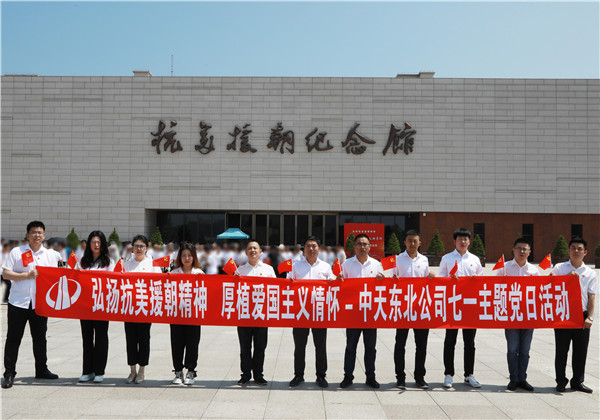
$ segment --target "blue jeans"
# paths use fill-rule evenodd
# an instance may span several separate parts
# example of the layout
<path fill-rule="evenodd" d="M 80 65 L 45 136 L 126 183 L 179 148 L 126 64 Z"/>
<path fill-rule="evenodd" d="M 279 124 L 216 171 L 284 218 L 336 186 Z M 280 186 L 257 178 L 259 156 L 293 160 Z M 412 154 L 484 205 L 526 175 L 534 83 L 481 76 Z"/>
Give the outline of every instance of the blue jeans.
<path fill-rule="evenodd" d="M 507 342 L 507 358 L 510 377 L 510 381 L 520 382 L 525 381 L 527 377 L 527 370 L 529 359 L 529 354 L 533 333 L 533 329 L 505 329 L 505 335 Z"/>

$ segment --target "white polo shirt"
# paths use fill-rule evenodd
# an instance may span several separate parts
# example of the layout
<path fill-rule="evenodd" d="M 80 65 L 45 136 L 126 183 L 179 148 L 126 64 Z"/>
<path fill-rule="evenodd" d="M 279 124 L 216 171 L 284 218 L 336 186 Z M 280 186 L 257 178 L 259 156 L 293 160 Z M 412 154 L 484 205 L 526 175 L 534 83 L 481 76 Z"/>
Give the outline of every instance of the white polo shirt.
<path fill-rule="evenodd" d="M 10 270 L 16 273 L 25 273 L 36 268 L 36 266 L 57 267 L 61 258 L 59 253 L 53 250 L 44 248 L 42 245 L 37 252 L 32 252 L 34 262 L 30 263 L 26 266 L 23 266 L 22 259 L 22 254 L 32 249 L 28 245 L 17 247 L 12 249 L 3 265 L 3 270 Z M 33 309 L 35 309 L 36 283 L 35 278 L 16 281 L 11 280 L 11 286 L 9 298 L 9 303 L 14 306 L 21 308 L 27 309 L 31 303 Z"/>
<path fill-rule="evenodd" d="M 272 267 L 269 265 L 259 261 L 256 266 L 252 266 L 249 262 L 239 267 L 238 270 L 240 276 L 269 277 L 275 278 L 277 277 Z"/>
<path fill-rule="evenodd" d="M 505 262 L 504 268 L 497 271 L 497 276 L 539 276 L 539 271 L 534 265 L 527 262 L 522 266 L 520 266 L 515 259 Z"/>
<path fill-rule="evenodd" d="M 324 261 L 318 258 L 312 266 L 306 259 L 301 260 L 293 263 L 291 271 L 288 276 L 294 279 L 312 279 L 327 280 L 335 278 L 330 265 Z"/>
<path fill-rule="evenodd" d="M 192 274 L 197 275 L 202 274 L 206 274 L 200 269 L 196 268 L 192 268 L 191 273 Z M 185 274 L 182 269 L 183 268 L 179 267 L 171 271 L 171 274 Z"/>
<path fill-rule="evenodd" d="M 413 260 L 406 251 L 396 256 L 396 266 L 391 273 L 400 277 L 426 277 L 430 274 L 428 258 L 418 252 L 417 255 Z"/>
<path fill-rule="evenodd" d="M 124 263 L 124 272 L 139 272 L 158 273 L 162 273 L 161 267 L 156 267 L 152 265 L 152 259 L 146 257 L 143 261 L 137 261 L 135 257 Z"/>
<path fill-rule="evenodd" d="M 568 275 L 575 271 L 579 276 L 582 298 L 582 307 L 584 311 L 587 311 L 588 303 L 588 294 L 598 294 L 598 278 L 596 272 L 592 269 L 588 267 L 583 263 L 579 268 L 575 268 L 569 260 L 568 262 L 560 263 L 555 266 L 552 271 L 552 274 L 557 275 Z"/>
<path fill-rule="evenodd" d="M 363 264 L 355 256 L 346 260 L 342 265 L 342 273 L 344 278 L 356 278 L 375 277 L 379 273 L 383 274 L 383 269 L 379 261 L 371 257 L 367 257 L 367 261 Z"/>
<path fill-rule="evenodd" d="M 455 275 L 458 277 L 464 277 L 483 274 L 483 269 L 479 257 L 476 256 L 468 252 L 461 256 L 459 252 L 455 249 L 454 251 L 443 256 L 440 263 L 439 272 L 439 277 L 448 277 L 450 272 L 453 268 L 457 260 L 458 262 L 458 269 Z"/>

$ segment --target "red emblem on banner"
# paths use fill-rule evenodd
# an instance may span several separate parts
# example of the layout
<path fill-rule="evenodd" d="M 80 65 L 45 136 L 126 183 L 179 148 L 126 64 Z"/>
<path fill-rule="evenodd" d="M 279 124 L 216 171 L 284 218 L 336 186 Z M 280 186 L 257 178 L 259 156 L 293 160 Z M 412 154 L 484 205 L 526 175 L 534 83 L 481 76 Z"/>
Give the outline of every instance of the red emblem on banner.
<path fill-rule="evenodd" d="M 34 262 L 33 256 L 31 250 L 29 250 L 24 253 L 21 255 L 23 266 L 25 267 L 29 264 L 33 262 Z"/>
<path fill-rule="evenodd" d="M 292 269 L 292 262 L 291 260 L 287 260 L 279 264 L 277 268 L 279 273 L 290 272 Z"/>

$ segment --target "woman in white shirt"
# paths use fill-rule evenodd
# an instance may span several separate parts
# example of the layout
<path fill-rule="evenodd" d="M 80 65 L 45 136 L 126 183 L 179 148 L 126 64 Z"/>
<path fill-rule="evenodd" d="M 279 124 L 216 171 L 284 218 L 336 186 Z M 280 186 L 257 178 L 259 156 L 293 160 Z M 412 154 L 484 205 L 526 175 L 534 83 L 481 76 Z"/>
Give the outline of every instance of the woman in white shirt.
<path fill-rule="evenodd" d="M 199 344 L 201 332 L 201 327 L 198 325 L 170 325 L 170 332 L 172 356 L 175 377 L 172 382 L 174 384 L 182 384 L 190 385 L 195 382 L 196 373 L 195 369 L 197 365 Z M 180 247 L 176 262 L 177 268 L 170 272 L 173 274 L 192 274 L 196 275 L 205 273 L 200 268 L 196 252 L 192 244 L 186 243 L 182 243 Z M 187 375 L 183 378 L 183 370 L 184 366 L 187 370 Z M 185 353 L 185 362 L 184 359 L 184 351 Z"/>
<path fill-rule="evenodd" d="M 150 333 L 151 323 L 146 323 L 124 322 L 125 326 L 127 357 L 128 364 L 130 367 L 130 375 L 126 378 L 126 383 L 134 383 L 139 384 L 145 380 L 145 366 L 147 366 L 149 361 L 150 345 Z M 152 259 L 146 257 L 146 253 L 148 245 L 148 239 L 143 235 L 137 235 L 132 240 L 134 255 L 135 257 L 124 263 L 124 272 L 138 272 L 161 273 L 161 268 L 152 266 Z M 135 370 L 139 364 L 139 370 Z"/>
<path fill-rule="evenodd" d="M 83 345 L 83 373 L 78 382 L 88 382 L 92 380 L 96 383 L 103 382 L 109 347 L 108 332 L 109 322 L 101 320 L 80 320 Z M 114 267 L 114 262 L 110 259 L 106 237 L 103 232 L 98 230 L 90 233 L 87 242 L 87 246 L 79 263 L 79 269 L 86 270 L 113 271 Z"/>

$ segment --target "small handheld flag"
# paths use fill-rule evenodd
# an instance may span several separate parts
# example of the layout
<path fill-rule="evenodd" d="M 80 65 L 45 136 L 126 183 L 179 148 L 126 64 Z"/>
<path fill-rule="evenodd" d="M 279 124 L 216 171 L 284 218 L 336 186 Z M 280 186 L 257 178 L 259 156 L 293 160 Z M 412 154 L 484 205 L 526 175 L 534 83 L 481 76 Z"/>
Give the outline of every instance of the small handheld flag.
<path fill-rule="evenodd" d="M 67 264 L 71 269 L 74 269 L 78 261 L 76 256 L 74 252 L 72 250 L 71 252 L 68 259 Z"/>
<path fill-rule="evenodd" d="M 339 261 L 339 259 L 337 259 L 333 265 L 332 270 L 334 276 L 338 277 L 342 271 L 342 267 Z"/>
<path fill-rule="evenodd" d="M 539 267 L 544 270 L 545 270 L 552 267 L 551 258 L 551 254 L 549 254 L 540 262 Z"/>
<path fill-rule="evenodd" d="M 170 264 L 170 258 L 168 255 L 163 257 L 155 259 L 154 258 L 152 265 L 156 267 L 159 267 L 168 268 Z"/>
<path fill-rule="evenodd" d="M 396 257 L 394 256 L 389 256 L 391 257 L 383 258 L 380 261 L 380 262 L 382 266 L 383 270 L 388 270 L 394 268 L 396 265 Z"/>
<path fill-rule="evenodd" d="M 234 275 L 238 268 L 233 259 L 230 258 L 223 268 L 223 271 L 228 274 L 230 275 Z"/>
<path fill-rule="evenodd" d="M 24 253 L 21 255 L 23 266 L 25 267 L 29 264 L 33 262 L 34 262 L 33 256 L 31 250 L 29 250 Z"/>
<path fill-rule="evenodd" d="M 280 274 L 284 272 L 290 272 L 292 269 L 292 261 L 290 260 L 286 260 L 278 265 L 277 269 Z"/>
<path fill-rule="evenodd" d="M 458 262 L 456 259 L 455 262 L 454 267 L 450 270 L 449 274 L 450 276 L 454 276 L 457 273 L 458 269 Z"/>
<path fill-rule="evenodd" d="M 495 265 L 492 270 L 494 271 L 505 267 L 504 255 L 502 255 L 500 259 L 499 259 Z"/>
<path fill-rule="evenodd" d="M 119 259 L 115 266 L 113 270 L 113 272 L 121 272 L 121 274 L 124 270 L 124 268 L 123 264 L 122 259 Z"/>

